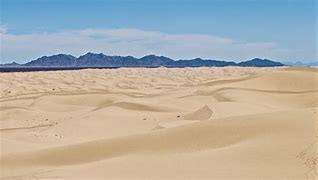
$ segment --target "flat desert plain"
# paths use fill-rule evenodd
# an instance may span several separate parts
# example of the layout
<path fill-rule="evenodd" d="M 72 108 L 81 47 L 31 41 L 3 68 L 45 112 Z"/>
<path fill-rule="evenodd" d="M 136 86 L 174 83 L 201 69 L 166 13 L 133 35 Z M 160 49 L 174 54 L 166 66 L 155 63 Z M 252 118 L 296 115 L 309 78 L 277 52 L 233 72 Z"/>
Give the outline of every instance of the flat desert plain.
<path fill-rule="evenodd" d="M 316 179 L 318 166 L 318 68 L 281 67 L 277 68 L 246 68 L 238 67 L 206 68 L 141 68 L 93 69 L 64 71 L 0 73 L 1 96 L 0 100 L 1 179 L 146 179 Z"/>

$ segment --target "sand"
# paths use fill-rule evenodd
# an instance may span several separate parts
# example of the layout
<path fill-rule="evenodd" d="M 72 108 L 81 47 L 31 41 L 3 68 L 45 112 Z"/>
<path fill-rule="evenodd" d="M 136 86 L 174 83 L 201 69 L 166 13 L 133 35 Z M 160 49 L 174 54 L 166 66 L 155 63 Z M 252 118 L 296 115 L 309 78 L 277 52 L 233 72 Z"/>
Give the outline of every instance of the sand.
<path fill-rule="evenodd" d="M 0 178 L 5 179 L 159 179 L 316 179 L 318 171 L 318 68 L 293 68 L 289 67 L 271 68 L 254 68 L 226 67 L 224 68 L 149 68 L 92 69 L 68 71 L 34 72 L 0 73 L 0 80 Z"/>

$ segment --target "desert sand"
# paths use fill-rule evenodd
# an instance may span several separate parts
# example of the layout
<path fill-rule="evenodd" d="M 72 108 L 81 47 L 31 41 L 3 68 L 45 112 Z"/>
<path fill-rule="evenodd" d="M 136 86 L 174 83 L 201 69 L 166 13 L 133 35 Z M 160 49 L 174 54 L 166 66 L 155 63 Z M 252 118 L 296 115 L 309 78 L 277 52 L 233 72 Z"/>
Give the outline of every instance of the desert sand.
<path fill-rule="evenodd" d="M 316 179 L 318 171 L 318 69 L 289 67 L 271 68 L 247 68 L 237 67 L 209 68 L 147 68 L 93 69 L 66 71 L 0 73 L 0 143 L 1 147 L 0 166 L 1 179 L 156 179 Z"/>

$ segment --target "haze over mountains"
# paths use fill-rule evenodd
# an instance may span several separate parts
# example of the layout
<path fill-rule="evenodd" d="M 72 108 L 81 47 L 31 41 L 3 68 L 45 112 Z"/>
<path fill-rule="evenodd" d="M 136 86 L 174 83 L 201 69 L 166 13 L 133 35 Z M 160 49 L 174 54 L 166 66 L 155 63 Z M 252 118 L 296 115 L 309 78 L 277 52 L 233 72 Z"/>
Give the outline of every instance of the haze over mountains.
<path fill-rule="evenodd" d="M 282 62 L 286 65 L 293 66 L 318 66 L 318 62 L 302 62 L 298 61 L 296 62 Z"/>
<path fill-rule="evenodd" d="M 15 63 L 1 64 L 1 66 L 10 67 L 22 66 L 23 67 L 156 67 L 160 66 L 171 67 L 191 67 L 214 66 L 218 67 L 231 66 L 238 66 L 263 67 L 284 66 L 285 64 L 278 62 L 266 59 L 255 58 L 251 60 L 243 61 L 238 63 L 230 61 L 214 60 L 207 60 L 199 58 L 192 59 L 186 60 L 174 60 L 170 58 L 162 56 L 150 55 L 145 56 L 141 58 L 136 58 L 132 56 L 110 56 L 100 53 L 90 53 L 90 52 L 77 58 L 71 55 L 61 54 L 54 55 L 50 56 L 44 56 L 26 63 L 22 64 Z"/>

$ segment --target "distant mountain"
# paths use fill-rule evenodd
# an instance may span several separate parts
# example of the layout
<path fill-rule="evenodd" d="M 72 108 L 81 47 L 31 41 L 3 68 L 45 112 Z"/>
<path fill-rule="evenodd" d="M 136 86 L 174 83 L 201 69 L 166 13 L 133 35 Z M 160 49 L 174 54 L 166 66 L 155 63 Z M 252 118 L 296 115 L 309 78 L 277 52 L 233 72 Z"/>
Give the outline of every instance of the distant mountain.
<path fill-rule="evenodd" d="M 22 65 L 15 62 L 13 62 L 11 63 L 0 64 L 0 66 L 11 67 L 17 67 Z"/>
<path fill-rule="evenodd" d="M 101 53 L 99 54 L 92 53 L 88 53 L 84 55 L 79 57 L 76 62 L 76 66 L 81 67 L 85 66 L 87 67 L 92 66 L 96 67 L 100 66 L 115 67 L 126 67 L 147 66 L 160 66 L 169 64 L 169 62 L 173 62 L 173 60 L 166 57 L 162 56 L 149 55 L 139 59 L 136 58 L 131 56 L 108 56 Z"/>
<path fill-rule="evenodd" d="M 143 57 L 138 60 L 139 64 L 146 66 L 162 66 L 173 65 L 173 64 L 175 61 L 169 58 L 163 56 L 149 55 L 148 55 Z"/>
<path fill-rule="evenodd" d="M 318 62 L 284 62 L 284 64 L 292 66 L 318 66 Z"/>
<path fill-rule="evenodd" d="M 59 54 L 58 55 L 48 56 L 44 56 L 35 60 L 33 60 L 27 63 L 23 64 L 23 66 L 44 66 L 49 67 L 47 66 L 53 67 L 51 66 L 61 67 L 61 66 L 65 67 L 69 67 L 76 66 L 76 60 L 77 58 L 71 55 Z"/>
<path fill-rule="evenodd" d="M 150 55 L 145 56 L 141 58 L 137 58 L 130 56 L 108 56 L 104 54 L 100 53 L 90 53 L 90 52 L 77 58 L 71 55 L 61 54 L 50 56 L 45 56 L 31 61 L 24 64 L 11 63 L 9 64 L 2 64 L 1 66 L 9 67 L 13 67 L 17 66 L 22 67 L 156 67 L 160 66 L 171 67 L 191 67 L 214 66 L 220 67 L 229 66 L 244 66 L 261 67 L 284 66 L 282 63 L 269 60 L 256 58 L 254 59 L 238 63 L 218 60 L 206 60 L 198 58 L 187 60 L 174 60 L 170 58 L 162 56 Z"/>
<path fill-rule="evenodd" d="M 110 66 L 114 63 L 110 62 L 115 58 L 110 58 L 107 56 L 101 53 L 100 54 L 88 53 L 84 55 L 83 55 L 78 58 L 77 58 L 76 62 L 76 66 Z"/>
<path fill-rule="evenodd" d="M 254 58 L 254 59 L 246 61 L 241 62 L 237 64 L 238 66 L 247 67 L 269 67 L 280 66 L 284 66 L 284 64 L 266 59 Z"/>
<path fill-rule="evenodd" d="M 234 66 L 238 65 L 234 62 L 230 62 L 215 60 L 205 60 L 198 58 L 195 59 L 187 60 L 181 60 L 170 62 L 172 63 L 168 65 L 178 66 L 187 67 L 194 67 L 211 66 L 215 66 L 219 67 L 228 66 Z"/>

